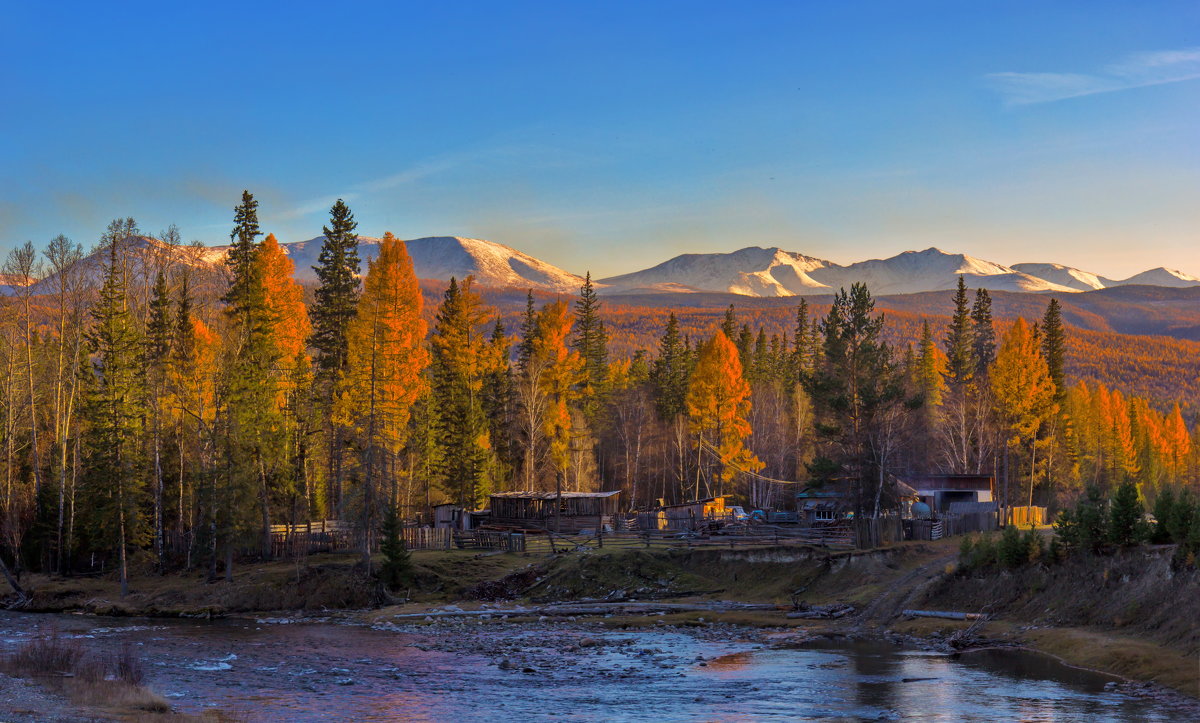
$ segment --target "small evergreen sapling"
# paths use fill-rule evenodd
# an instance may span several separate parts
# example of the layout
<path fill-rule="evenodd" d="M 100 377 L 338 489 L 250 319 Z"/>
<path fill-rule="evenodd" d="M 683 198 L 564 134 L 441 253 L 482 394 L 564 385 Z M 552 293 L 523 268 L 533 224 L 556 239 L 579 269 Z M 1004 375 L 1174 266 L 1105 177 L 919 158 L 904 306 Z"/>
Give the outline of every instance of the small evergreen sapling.
<path fill-rule="evenodd" d="M 402 521 L 394 508 L 389 507 L 381 525 L 381 539 L 380 548 L 384 557 L 384 561 L 379 573 L 380 581 L 391 590 L 408 581 L 411 571 L 411 553 L 407 550 L 402 531 Z"/>

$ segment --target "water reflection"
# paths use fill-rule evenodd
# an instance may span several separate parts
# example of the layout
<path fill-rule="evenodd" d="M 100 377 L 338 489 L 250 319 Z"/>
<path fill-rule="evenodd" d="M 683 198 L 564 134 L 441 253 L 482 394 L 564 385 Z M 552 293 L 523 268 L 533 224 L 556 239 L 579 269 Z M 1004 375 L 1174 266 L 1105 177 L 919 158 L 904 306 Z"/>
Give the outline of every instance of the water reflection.
<path fill-rule="evenodd" d="M 384 630 L 333 624 L 268 624 L 250 621 L 180 622 L 115 621 L 81 617 L 2 614 L 0 636 L 7 647 L 52 624 L 101 650 L 128 639 L 138 645 L 149 666 L 151 685 L 183 710 L 195 712 L 216 706 L 251 720 L 455 721 L 513 719 L 728 721 L 815 719 L 1026 720 L 1171 720 L 1171 711 L 1103 690 L 1104 678 L 1066 668 L 1049 659 L 1003 651 L 970 654 L 958 660 L 881 645 L 832 643 L 801 649 L 768 649 L 738 638 L 736 631 L 705 634 L 679 630 L 609 631 L 566 625 L 539 626 L 450 624 L 427 628 Z"/>

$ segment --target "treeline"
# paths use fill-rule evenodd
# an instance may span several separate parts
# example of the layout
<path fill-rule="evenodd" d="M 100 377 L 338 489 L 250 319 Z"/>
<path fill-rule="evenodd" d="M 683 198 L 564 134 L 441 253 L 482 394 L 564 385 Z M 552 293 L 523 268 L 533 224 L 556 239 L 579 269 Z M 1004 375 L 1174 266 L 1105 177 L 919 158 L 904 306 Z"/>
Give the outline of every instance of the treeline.
<path fill-rule="evenodd" d="M 256 199 L 247 192 L 236 207 L 228 259 L 215 274 L 180 258 L 204 259 L 203 247 L 183 246 L 174 227 L 150 243 L 131 218 L 113 221 L 97 243 L 99 269 L 87 264 L 81 246 L 59 236 L 40 254 L 30 243 L 13 251 L 4 268 L 14 293 L 4 300 L 0 322 L 0 414 L 4 461 L 2 558 L 21 568 L 67 571 L 109 565 L 127 579 L 131 556 L 157 568 L 206 566 L 211 576 L 230 573 L 239 555 L 272 555 L 271 525 L 333 518 L 354 521 L 363 555 L 379 548 L 379 530 L 448 502 L 476 510 L 494 490 L 621 490 L 626 509 L 726 493 L 754 507 L 788 506 L 801 485 L 842 487 L 860 513 L 872 514 L 892 504 L 893 477 L 935 472 L 996 474 L 1010 502 L 1050 504 L 1075 498 L 1087 483 L 1105 490 L 1133 480 L 1148 500 L 1163 486 L 1196 484 L 1197 448 L 1177 407 L 1168 413 L 1095 384 L 1068 385 L 1065 372 L 1066 333 L 1056 301 L 1033 326 L 1021 319 L 1002 329 L 993 322 L 987 291 L 970 296 L 960 280 L 954 315 L 943 330 L 926 324 L 900 345 L 862 284 L 841 292 L 821 315 L 799 300 L 788 329 L 771 330 L 731 306 L 710 328 L 687 327 L 669 313 L 653 347 L 622 354 L 589 277 L 575 300 L 526 298 L 524 312 L 507 322 L 470 279 L 451 279 L 430 305 L 403 242 L 386 233 L 377 258 L 362 269 L 353 214 L 341 200 L 332 207 L 312 290 L 298 284 L 282 246 L 259 228 Z"/>

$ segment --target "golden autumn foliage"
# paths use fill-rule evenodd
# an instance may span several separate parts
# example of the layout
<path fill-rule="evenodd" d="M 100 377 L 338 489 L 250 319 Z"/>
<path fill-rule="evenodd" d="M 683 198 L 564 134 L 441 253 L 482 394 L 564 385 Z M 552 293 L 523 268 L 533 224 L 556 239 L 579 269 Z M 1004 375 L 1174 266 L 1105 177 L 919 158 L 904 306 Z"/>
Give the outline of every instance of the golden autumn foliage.
<path fill-rule="evenodd" d="M 699 444 L 716 448 L 721 468 L 720 479 L 727 483 L 732 481 L 740 470 L 755 472 L 763 468 L 763 463 L 746 447 L 745 441 L 752 431 L 749 422 L 751 388 L 744 376 L 737 348 L 722 331 L 718 332 L 701 346 L 686 400 L 691 429 L 698 436 Z"/>
<path fill-rule="evenodd" d="M 429 362 L 429 352 L 425 345 L 426 323 L 422 315 L 423 302 L 411 260 L 404 243 L 389 232 L 381 240 L 378 257 L 370 262 L 357 312 L 348 329 L 348 367 L 339 401 L 339 417 L 368 438 L 367 444 L 380 444 L 391 453 L 397 453 L 404 439 L 412 406 L 424 387 L 422 373 Z"/>
<path fill-rule="evenodd" d="M 303 297 L 303 288 L 294 280 L 294 264 L 284 251 L 273 234 L 269 234 L 261 243 L 255 255 L 255 262 L 261 269 L 266 304 L 272 319 L 272 335 L 276 346 L 285 364 L 293 365 L 298 355 L 304 353 L 312 329 Z"/>
<path fill-rule="evenodd" d="M 1054 399 L 1055 389 L 1048 367 L 1030 327 L 1023 318 L 1019 318 L 1004 336 L 990 375 L 990 383 L 996 411 L 1005 424 L 1008 444 L 1014 447 L 1035 438 L 1044 423 L 1057 409 Z"/>
<path fill-rule="evenodd" d="M 558 301 L 546 305 L 537 316 L 537 333 L 532 346 L 532 364 L 544 369 L 540 382 L 546 402 L 545 412 L 542 419 L 543 433 L 548 442 L 550 462 L 557 472 L 564 472 L 570 463 L 570 449 L 572 434 L 572 421 L 570 405 L 578 395 L 576 387 L 582 381 L 583 361 L 578 353 L 567 349 L 566 341 L 572 325 L 572 317 L 565 301 Z"/>

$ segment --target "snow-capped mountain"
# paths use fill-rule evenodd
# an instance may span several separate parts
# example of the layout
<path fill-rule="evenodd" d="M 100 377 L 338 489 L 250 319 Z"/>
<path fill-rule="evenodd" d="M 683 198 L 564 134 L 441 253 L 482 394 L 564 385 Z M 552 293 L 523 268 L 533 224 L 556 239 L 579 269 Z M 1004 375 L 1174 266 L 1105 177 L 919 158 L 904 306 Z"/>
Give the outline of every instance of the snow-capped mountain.
<path fill-rule="evenodd" d="M 1079 291 L 1087 291 L 1107 288 L 1115 283 L 1111 281 L 1095 274 L 1059 264 L 1051 263 L 1019 263 L 1012 266 L 1014 270 L 1063 286 Z"/>
<path fill-rule="evenodd" d="M 446 236 L 420 238 L 406 241 L 407 250 L 412 258 L 417 277 L 426 279 L 447 280 L 453 276 L 460 280 L 472 274 L 480 285 L 490 287 L 517 287 L 571 293 L 577 292 L 583 282 L 583 278 L 504 245 L 486 240 Z M 314 272 L 324 237 L 317 237 L 310 240 L 280 244 L 295 264 L 295 277 L 301 281 L 317 281 Z M 359 257 L 365 274 L 368 261 L 378 256 L 379 238 L 359 236 Z"/>
<path fill-rule="evenodd" d="M 1162 267 L 1158 267 L 1119 281 L 1105 279 L 1108 286 L 1140 285 L 1171 287 L 1185 287 L 1200 286 L 1200 278 L 1190 275 L 1178 270 L 1169 269 Z"/>
<path fill-rule="evenodd" d="M 576 293 L 584 279 L 505 245 L 485 240 L 455 237 L 428 237 L 405 241 L 418 278 L 444 280 L 454 277 L 461 279 L 472 274 L 479 285 L 492 288 L 515 287 L 565 293 Z M 131 270 L 136 274 L 141 269 L 157 270 L 166 259 L 204 271 L 220 270 L 230 246 L 196 247 L 170 245 L 149 237 L 137 236 L 128 238 L 123 242 L 134 260 Z M 317 281 L 313 268 L 317 263 L 324 237 L 317 237 L 309 240 L 279 244 L 294 263 L 294 277 L 303 282 Z M 98 283 L 102 274 L 105 252 L 98 251 L 86 256 L 82 262 L 85 275 Z M 378 255 L 379 238 L 359 236 L 359 254 L 364 274 L 367 269 L 367 262 Z M 34 293 L 51 293 L 57 288 L 53 276 L 35 283 Z M 12 293 L 12 289 L 0 280 L 0 294 Z"/>
<path fill-rule="evenodd" d="M 963 254 L 949 253 L 936 248 L 905 252 L 886 259 L 875 259 L 843 265 L 774 247 L 748 247 L 730 253 L 684 254 L 643 270 L 598 280 L 600 293 L 715 292 L 764 297 L 829 294 L 858 282 L 865 283 L 875 295 L 894 295 L 953 289 L 960 275 L 971 288 L 1024 292 L 1076 293 L 1127 285 L 1141 285 L 1179 288 L 1200 286 L 1200 278 L 1175 270 L 1155 268 L 1123 280 L 1114 280 L 1072 267 L 1051 263 L 1023 263 L 1006 266 Z M 418 277 L 443 281 L 472 275 L 484 287 L 529 289 L 572 294 L 583 284 L 583 278 L 505 245 L 481 239 L 441 236 L 406 241 Z M 123 241 L 132 256 L 131 272 L 148 284 L 167 258 L 203 271 L 221 271 L 229 246 L 171 246 L 151 237 L 135 236 Z M 298 281 L 313 282 L 323 236 L 307 240 L 280 244 L 293 261 Z M 95 252 L 83 259 L 84 276 L 99 283 L 105 252 Z M 359 253 L 365 274 L 367 261 L 377 257 L 379 238 L 359 236 Z M 54 276 L 34 283 L 32 293 L 52 293 L 58 288 Z M 15 293 L 12 280 L 0 277 L 0 295 Z"/>
<path fill-rule="evenodd" d="M 723 254 L 683 254 L 646 270 L 600 280 L 611 291 L 651 290 L 656 291 L 719 291 L 754 296 L 790 296 L 827 291 L 829 287 L 811 277 L 810 273 L 828 266 L 828 262 L 775 248 L 748 247 L 731 253 Z"/>
<path fill-rule="evenodd" d="M 844 266 L 776 248 L 751 247 L 727 254 L 689 254 L 676 257 L 649 269 L 601 280 L 609 293 L 645 290 L 715 291 L 755 296 L 782 296 L 829 293 L 862 281 L 876 294 L 900 294 L 952 289 L 961 275 L 970 286 L 999 290 L 1034 292 L 1052 291 L 1067 292 L 1074 289 L 1000 265 L 961 254 L 952 254 L 933 248 L 918 252 L 906 252 L 890 258 L 864 261 Z"/>

